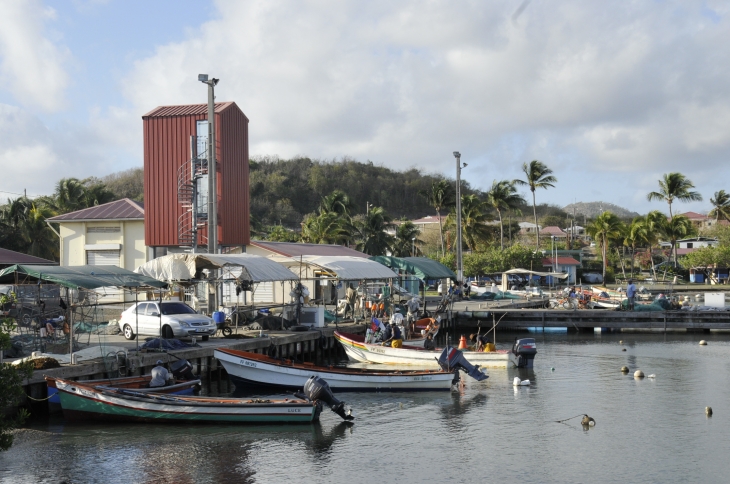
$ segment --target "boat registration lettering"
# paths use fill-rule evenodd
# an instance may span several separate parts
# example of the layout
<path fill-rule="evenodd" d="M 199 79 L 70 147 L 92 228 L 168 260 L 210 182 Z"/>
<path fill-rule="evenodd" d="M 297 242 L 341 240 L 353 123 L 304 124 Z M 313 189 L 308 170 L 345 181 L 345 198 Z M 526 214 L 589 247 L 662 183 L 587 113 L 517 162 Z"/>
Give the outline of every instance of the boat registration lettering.
<path fill-rule="evenodd" d="M 414 379 L 414 381 L 430 381 L 434 378 L 430 376 L 415 376 Z"/>
<path fill-rule="evenodd" d="M 385 354 L 385 351 L 383 349 L 377 348 L 371 348 L 371 350 L 370 351 L 374 353 Z"/>
<path fill-rule="evenodd" d="M 301 409 L 297 408 L 291 408 L 287 410 L 289 411 L 287 412 L 292 413 L 301 413 Z"/>
<path fill-rule="evenodd" d="M 254 362 L 249 362 L 251 361 L 241 359 L 239 361 L 241 365 L 251 367 L 257 367 L 257 364 Z"/>

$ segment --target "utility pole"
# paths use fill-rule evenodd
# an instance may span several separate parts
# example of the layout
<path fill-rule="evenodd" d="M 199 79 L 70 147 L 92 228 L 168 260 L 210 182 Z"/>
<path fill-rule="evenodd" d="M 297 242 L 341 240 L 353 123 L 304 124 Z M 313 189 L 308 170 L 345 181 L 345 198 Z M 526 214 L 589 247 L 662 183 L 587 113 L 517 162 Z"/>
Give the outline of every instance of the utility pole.
<path fill-rule="evenodd" d="M 456 214 L 457 218 L 456 225 L 457 232 L 456 249 L 457 249 L 456 256 L 457 280 L 459 284 L 463 284 L 463 272 L 462 249 L 462 224 L 461 201 L 461 192 L 460 188 L 461 168 L 460 153 L 456 151 L 452 153 L 456 159 Z"/>
<path fill-rule="evenodd" d="M 199 74 L 198 80 L 208 85 L 208 181 L 209 185 L 208 190 L 209 203 L 208 220 L 208 253 L 214 254 L 218 252 L 217 227 L 218 218 L 217 215 L 217 178 L 216 155 L 215 126 L 215 101 L 214 88 L 220 80 L 213 78 L 209 80 L 207 74 Z"/>

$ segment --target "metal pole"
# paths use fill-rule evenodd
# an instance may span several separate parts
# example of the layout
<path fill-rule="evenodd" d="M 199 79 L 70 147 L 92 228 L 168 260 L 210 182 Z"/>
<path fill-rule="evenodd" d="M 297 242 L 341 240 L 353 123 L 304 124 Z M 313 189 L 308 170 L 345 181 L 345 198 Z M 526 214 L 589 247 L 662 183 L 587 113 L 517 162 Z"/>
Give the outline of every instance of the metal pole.
<path fill-rule="evenodd" d="M 214 255 L 218 251 L 217 228 L 217 176 L 216 157 L 215 118 L 214 87 L 218 80 L 211 80 L 206 82 L 208 86 L 208 145 L 209 201 L 210 208 L 208 222 L 208 252 Z"/>
<path fill-rule="evenodd" d="M 457 232 L 456 243 L 456 257 L 457 279 L 457 283 L 463 283 L 463 272 L 462 249 L 462 224 L 461 201 L 460 178 L 461 167 L 460 156 L 461 156 L 459 152 L 452 152 L 456 159 L 456 218 L 457 216 L 456 225 Z"/>

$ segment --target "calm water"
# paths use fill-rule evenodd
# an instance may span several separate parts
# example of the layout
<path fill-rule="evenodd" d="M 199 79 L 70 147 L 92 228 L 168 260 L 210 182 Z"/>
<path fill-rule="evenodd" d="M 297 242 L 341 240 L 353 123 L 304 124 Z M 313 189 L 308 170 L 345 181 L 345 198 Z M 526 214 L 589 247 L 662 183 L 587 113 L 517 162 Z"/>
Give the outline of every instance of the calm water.
<path fill-rule="evenodd" d="M 37 432 L 22 435 L 10 451 L 0 454 L 0 483 L 72 482 L 77 483 L 296 483 L 300 482 L 367 483 L 493 482 L 508 479 L 512 482 L 728 482 L 730 452 L 730 335 L 624 334 L 615 335 L 537 335 L 539 353 L 533 370 L 489 370 L 490 379 L 479 384 L 469 378 L 463 392 L 420 394 L 341 394 L 358 417 L 354 425 L 341 424 L 339 417 L 325 409 L 319 424 L 296 426 L 244 426 L 68 425 L 61 419 L 32 425 Z M 555 422 L 584 412 L 595 418 L 597 426 L 585 431 L 576 418 L 565 423 Z M 514 389 L 512 385 L 513 376 L 531 379 L 533 386 Z M 637 367 L 657 378 L 636 380 L 631 376 Z M 714 408 L 714 416 L 708 419 L 703 411 L 708 404 Z M 624 364 L 632 370 L 628 377 L 619 372 Z M 514 335 L 501 334 L 505 347 Z M 699 339 L 709 340 L 707 347 L 698 346 Z"/>

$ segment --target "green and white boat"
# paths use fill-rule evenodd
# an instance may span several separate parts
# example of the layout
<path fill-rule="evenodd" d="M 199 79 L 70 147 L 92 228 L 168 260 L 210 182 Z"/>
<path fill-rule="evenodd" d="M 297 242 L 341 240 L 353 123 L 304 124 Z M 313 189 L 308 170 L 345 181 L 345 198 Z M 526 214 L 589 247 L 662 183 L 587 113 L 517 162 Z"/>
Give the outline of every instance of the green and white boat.
<path fill-rule="evenodd" d="M 143 393 L 128 389 L 86 385 L 82 383 L 56 378 L 55 382 L 60 398 L 64 416 L 68 420 L 86 420 L 158 422 L 251 423 L 306 423 L 318 420 L 322 407 L 320 402 L 297 398 L 272 400 L 183 396 L 154 393 Z"/>

